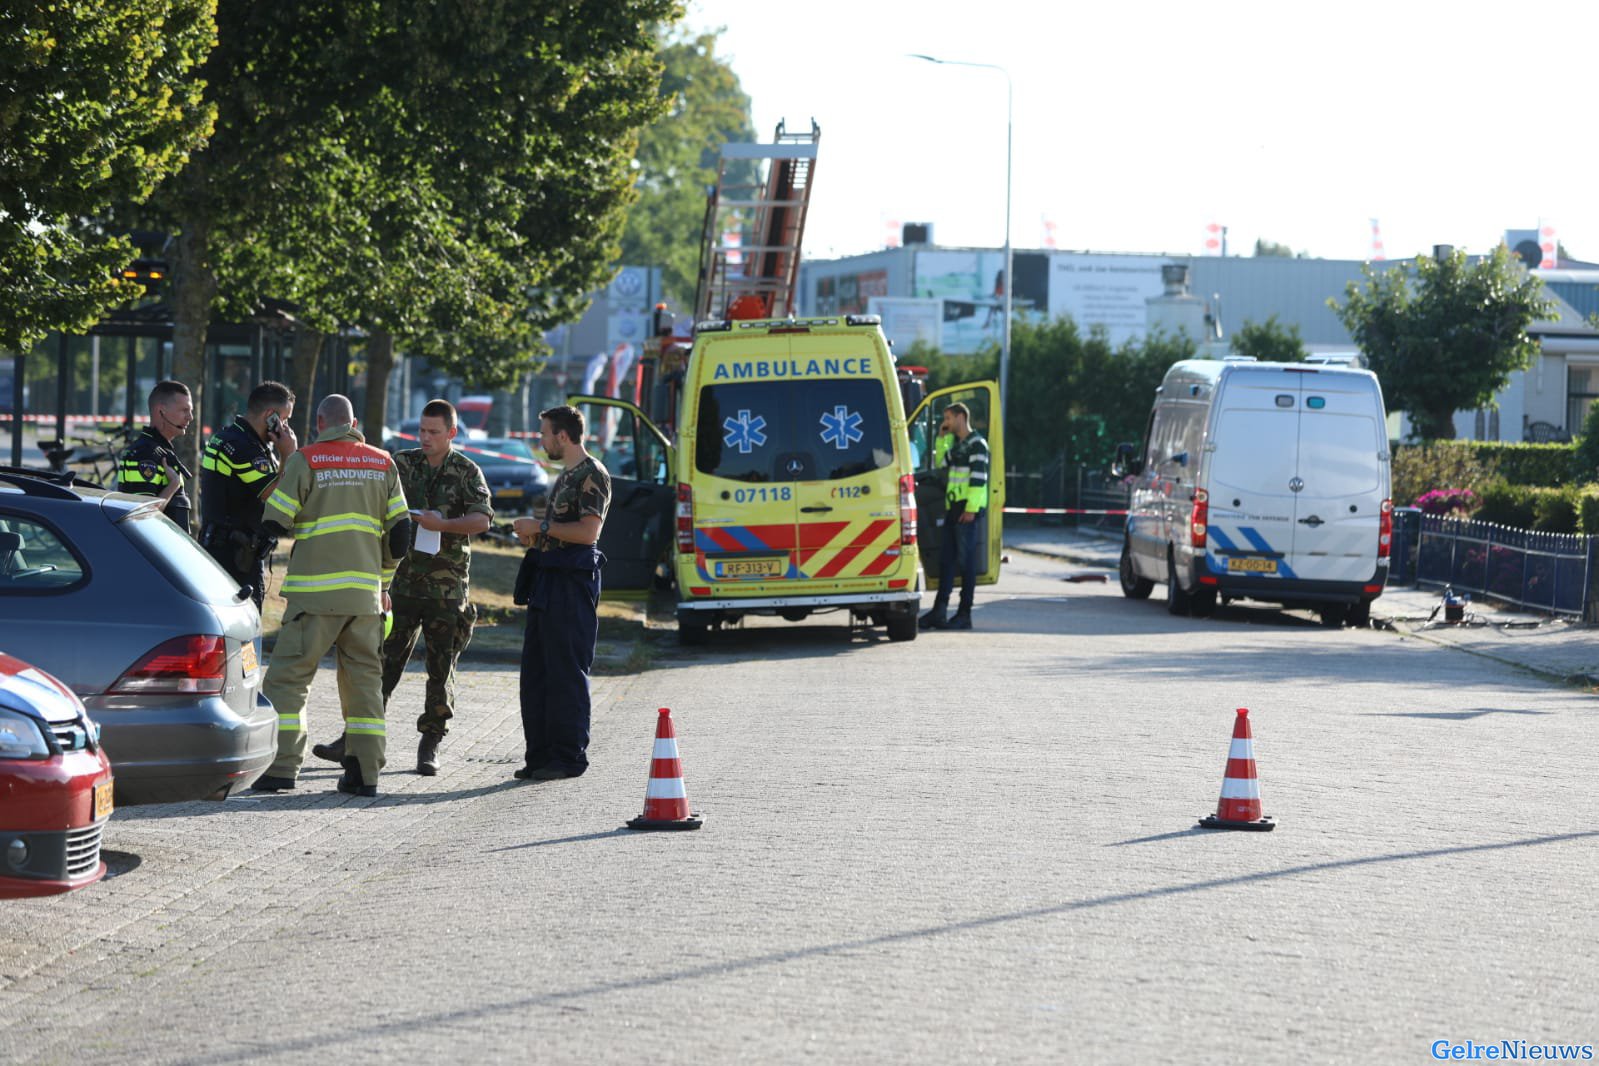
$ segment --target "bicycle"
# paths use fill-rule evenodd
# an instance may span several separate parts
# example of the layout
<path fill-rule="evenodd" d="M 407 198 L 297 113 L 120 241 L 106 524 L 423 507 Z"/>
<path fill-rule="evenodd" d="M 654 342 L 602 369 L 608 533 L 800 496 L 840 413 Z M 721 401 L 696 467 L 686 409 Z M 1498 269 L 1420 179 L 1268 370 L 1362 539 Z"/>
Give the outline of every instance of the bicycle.
<path fill-rule="evenodd" d="M 78 443 L 70 444 L 59 438 L 39 441 L 38 445 L 52 472 L 72 475 L 75 482 L 102 488 L 115 488 L 118 460 L 122 452 L 138 434 L 131 426 L 117 426 L 110 429 L 103 429 L 97 437 L 73 435 L 71 439 Z"/>

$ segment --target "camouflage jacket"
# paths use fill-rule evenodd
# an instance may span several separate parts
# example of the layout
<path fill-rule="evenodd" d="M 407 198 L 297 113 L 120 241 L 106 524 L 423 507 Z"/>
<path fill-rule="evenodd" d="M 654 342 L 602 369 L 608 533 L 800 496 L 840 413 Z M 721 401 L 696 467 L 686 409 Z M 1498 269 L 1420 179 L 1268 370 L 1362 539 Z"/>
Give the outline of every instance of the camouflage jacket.
<path fill-rule="evenodd" d="M 604 466 L 592 455 L 576 465 L 563 470 L 548 493 L 545 518 L 552 523 L 576 522 L 586 515 L 593 515 L 605 520 L 611 497 L 611 478 Z M 549 539 L 540 535 L 534 546 L 541 549 L 559 546 L 545 542 Z"/>
<path fill-rule="evenodd" d="M 431 467 L 421 448 L 397 452 L 394 457 L 408 505 L 415 510 L 437 510 L 448 520 L 475 513 L 493 516 L 490 493 L 481 470 L 472 460 L 452 449 L 438 469 Z M 390 588 L 391 594 L 447 601 L 465 601 L 469 585 L 470 571 L 469 536 L 442 532 L 440 550 L 435 555 L 410 550 L 401 563 Z M 422 528 L 413 521 L 413 545 Z"/>

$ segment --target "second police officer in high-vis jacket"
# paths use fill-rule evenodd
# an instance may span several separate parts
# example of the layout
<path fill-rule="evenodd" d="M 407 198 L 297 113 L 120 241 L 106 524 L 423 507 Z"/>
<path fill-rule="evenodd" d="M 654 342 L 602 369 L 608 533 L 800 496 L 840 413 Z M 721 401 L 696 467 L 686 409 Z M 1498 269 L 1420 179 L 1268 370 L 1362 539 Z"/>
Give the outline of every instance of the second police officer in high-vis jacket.
<path fill-rule="evenodd" d="M 920 618 L 921 629 L 970 629 L 982 518 L 988 504 L 989 452 L 987 441 L 970 424 L 970 410 L 965 404 L 956 402 L 943 410 L 940 432 L 950 438 L 942 457 L 947 471 L 946 494 L 947 507 L 940 534 L 940 581 L 932 609 Z M 957 569 L 962 582 L 958 611 L 951 617 L 946 614 Z"/>
<path fill-rule="evenodd" d="M 264 532 L 262 490 L 277 474 L 282 462 L 298 448 L 297 440 L 289 423 L 295 401 L 292 392 L 282 383 L 267 381 L 253 388 L 247 400 L 245 413 L 214 434 L 206 446 L 201 463 L 201 545 L 242 586 L 250 586 L 257 609 L 263 607 L 268 559 L 276 541 Z"/>
<path fill-rule="evenodd" d="M 317 439 L 288 458 L 279 477 L 267 494 L 262 518 L 273 535 L 293 534 L 295 543 L 281 590 L 288 605 L 261 691 L 278 711 L 278 757 L 254 788 L 270 792 L 293 788 L 305 755 L 307 732 L 304 717 L 308 691 L 324 653 L 336 647 L 341 699 L 347 742 L 339 791 L 374 797 L 386 754 L 382 668 L 383 612 L 389 608 L 387 586 L 410 541 L 410 522 L 398 472 L 388 453 L 366 444 L 356 427 L 350 400 L 335 393 L 317 407 Z"/>

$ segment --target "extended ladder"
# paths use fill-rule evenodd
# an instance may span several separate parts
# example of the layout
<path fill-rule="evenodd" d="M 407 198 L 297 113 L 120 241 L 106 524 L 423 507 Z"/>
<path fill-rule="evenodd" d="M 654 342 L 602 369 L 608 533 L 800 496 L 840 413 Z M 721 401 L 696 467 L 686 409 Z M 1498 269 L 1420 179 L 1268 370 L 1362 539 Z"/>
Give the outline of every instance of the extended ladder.
<path fill-rule="evenodd" d="M 810 132 L 788 134 L 780 121 L 771 144 L 730 143 L 723 146 L 717 184 L 709 196 L 703 233 L 694 320 L 728 317 L 736 301 L 739 305 L 738 317 L 783 317 L 794 311 L 801 248 L 820 127 L 812 120 Z"/>

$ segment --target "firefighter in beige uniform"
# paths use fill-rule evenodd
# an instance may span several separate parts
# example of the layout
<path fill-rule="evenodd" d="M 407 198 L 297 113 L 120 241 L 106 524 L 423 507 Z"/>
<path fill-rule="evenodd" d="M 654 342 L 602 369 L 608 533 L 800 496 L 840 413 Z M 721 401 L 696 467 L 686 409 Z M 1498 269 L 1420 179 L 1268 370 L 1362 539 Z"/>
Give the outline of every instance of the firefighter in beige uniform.
<path fill-rule="evenodd" d="M 308 691 L 322 656 L 331 648 L 338 649 L 339 688 L 348 741 L 339 791 L 372 796 L 386 758 L 382 680 L 382 612 L 387 609 L 387 585 L 409 544 L 410 521 L 397 470 L 389 454 L 367 444 L 356 428 L 349 399 L 331 394 L 317 408 L 317 439 L 286 459 L 280 477 L 266 492 L 262 523 L 294 537 L 294 546 L 281 590 L 288 604 L 262 688 L 279 713 L 278 758 L 253 788 L 270 792 L 293 788 L 305 755 L 307 732 L 303 715 Z"/>

